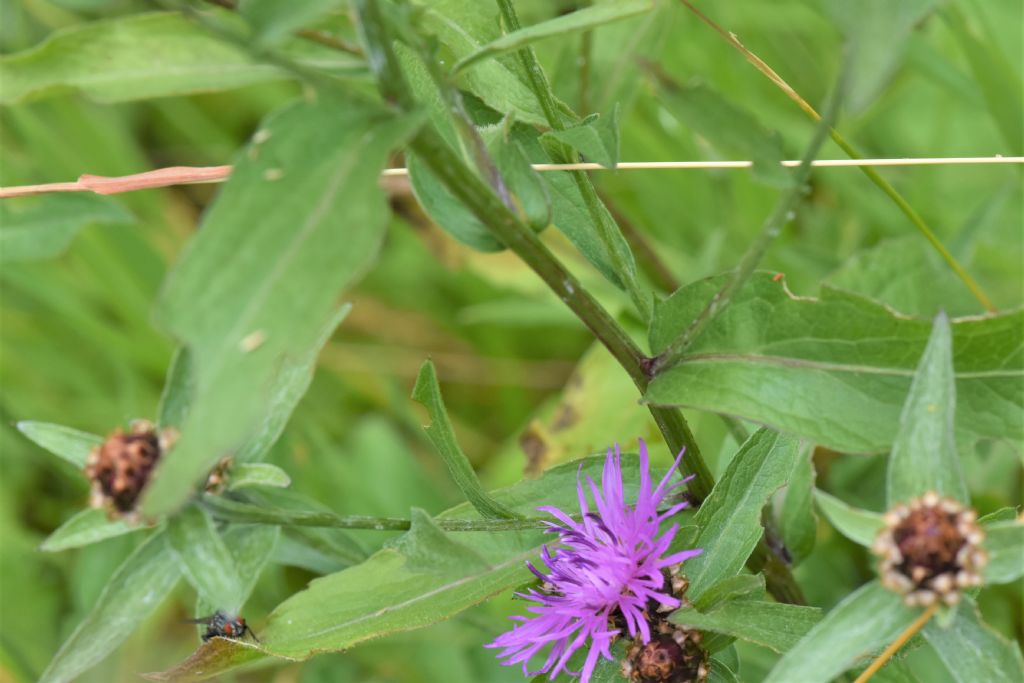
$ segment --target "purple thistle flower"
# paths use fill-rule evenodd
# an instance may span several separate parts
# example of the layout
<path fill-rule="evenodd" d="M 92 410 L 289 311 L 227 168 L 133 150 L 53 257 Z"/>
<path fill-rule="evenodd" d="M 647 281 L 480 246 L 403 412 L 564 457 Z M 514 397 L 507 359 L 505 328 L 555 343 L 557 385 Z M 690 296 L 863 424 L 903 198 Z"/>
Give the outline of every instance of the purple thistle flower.
<path fill-rule="evenodd" d="M 680 607 L 680 601 L 671 595 L 663 570 L 700 554 L 702 550 L 688 550 L 665 556 L 679 527 L 674 524 L 659 537 L 659 525 L 688 505 L 680 502 L 659 513 L 658 505 L 688 479 L 669 485 L 673 467 L 652 491 L 646 444 L 641 440 L 639 446 L 640 468 L 640 490 L 635 505 L 629 506 L 624 499 L 619 446 L 609 450 L 604 464 L 601 491 L 589 476 L 585 477 L 597 509 L 591 512 L 582 480 L 578 479 L 578 495 L 582 521 L 578 522 L 559 509 L 548 505 L 537 509 L 553 515 L 560 523 L 548 522 L 550 532 L 559 533 L 561 545 L 552 552 L 544 545 L 541 556 L 548 568 L 547 575 L 528 563 L 529 569 L 544 582 L 543 591 L 532 589 L 521 596 L 535 603 L 526 608 L 532 615 L 511 617 L 520 623 L 485 647 L 502 649 L 498 656 L 504 665 L 522 664 L 525 676 L 547 673 L 552 680 L 563 670 L 587 683 L 601 655 L 613 661 L 610 645 L 621 629 L 612 622 L 624 623 L 630 637 L 640 636 L 645 644 L 650 641 L 650 629 L 645 611 L 652 602 L 668 608 Z M 581 672 L 569 672 L 566 666 L 573 653 L 585 646 L 589 638 L 590 648 Z M 529 672 L 529 660 L 550 646 L 545 663 L 539 671 Z"/>

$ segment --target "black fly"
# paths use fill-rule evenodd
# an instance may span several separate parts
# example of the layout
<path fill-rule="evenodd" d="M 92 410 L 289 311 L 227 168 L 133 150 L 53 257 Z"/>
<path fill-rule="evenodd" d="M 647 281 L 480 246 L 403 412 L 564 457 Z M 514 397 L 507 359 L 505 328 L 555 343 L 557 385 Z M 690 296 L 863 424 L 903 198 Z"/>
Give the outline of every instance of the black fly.
<path fill-rule="evenodd" d="M 260 642 L 252 630 L 241 616 L 230 616 L 225 612 L 218 610 L 212 615 L 206 617 L 185 620 L 185 623 L 200 624 L 208 626 L 201 639 L 205 642 L 215 637 L 221 637 L 231 639 L 241 639 L 248 633 L 255 642 Z"/>

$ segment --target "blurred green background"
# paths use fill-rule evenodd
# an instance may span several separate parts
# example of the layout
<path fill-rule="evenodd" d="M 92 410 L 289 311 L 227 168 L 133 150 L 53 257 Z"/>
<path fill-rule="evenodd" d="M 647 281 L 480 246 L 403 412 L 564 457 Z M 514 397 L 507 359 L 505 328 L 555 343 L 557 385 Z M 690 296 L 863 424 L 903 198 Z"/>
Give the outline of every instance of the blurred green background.
<path fill-rule="evenodd" d="M 271 458 L 293 477 L 294 486 L 342 513 L 406 516 L 411 505 L 435 512 L 458 502 L 458 494 L 421 435 L 422 416 L 408 398 L 418 366 L 433 357 L 460 440 L 489 486 L 505 485 L 554 463 L 657 434 L 629 381 L 553 296 L 509 254 L 482 255 L 458 244 L 424 218 L 401 183 L 390 193 L 397 214 L 378 263 L 353 294 L 354 310 L 323 352 L 315 380 Z M 193 231 L 217 187 L 195 185 L 121 195 L 112 200 L 129 212 L 130 221 L 97 222 L 79 233 L 55 259 L 3 264 L 0 326 L 0 681 L 33 681 L 94 600 L 107 578 L 140 539 L 133 534 L 60 555 L 40 553 L 37 544 L 86 502 L 87 487 L 81 475 L 21 437 L 12 425 L 23 418 L 54 422 L 101 434 L 134 418 L 153 416 L 173 344 L 151 325 L 150 310 L 164 274 Z M 620 102 L 622 160 L 737 158 L 727 135 L 699 134 L 671 107 L 635 56 L 656 62 L 679 83 L 701 82 L 751 111 L 764 126 L 778 131 L 790 159 L 799 154 L 814 127 L 788 99 L 680 4 L 661 0 L 656 13 L 576 37 L 538 43 L 537 51 L 560 96 L 581 112 L 606 111 Z M 869 157 L 1021 155 L 1007 121 L 998 74 L 978 66 L 1000 63 L 1020 86 L 1024 11 L 1017 0 L 938 2 L 901 45 L 869 44 L 865 49 L 888 58 L 892 68 L 870 67 L 879 84 L 873 99 L 848 103 L 837 127 Z M 71 181 L 81 174 L 120 175 L 166 166 L 227 164 L 266 113 L 297 95 L 301 86 L 283 80 L 225 92 L 103 106 L 72 92 L 0 109 L 0 185 Z M 956 316 L 984 311 L 891 202 L 855 168 L 815 171 L 809 198 L 763 264 L 784 274 L 794 293 L 814 296 L 825 281 L 880 299 L 902 313 L 929 316 L 942 308 Z M 745 171 L 596 172 L 593 178 L 612 206 L 658 255 L 666 271 L 652 280 L 683 283 L 729 269 L 758 230 L 778 194 Z M 882 170 L 1002 309 L 1021 305 L 1024 222 L 1019 166 L 949 166 Z M 502 669 L 481 646 L 501 630 L 512 602 L 504 597 L 443 624 L 359 647 L 349 653 L 237 675 L 238 680 L 309 681 L 521 680 L 519 669 Z M 815 105 L 825 98 L 842 57 L 844 0 L 743 0 L 704 7 Z M 155 618 L 83 681 L 134 680 L 138 672 L 165 669 L 196 647 L 195 630 L 178 622 L 189 615 L 193 599 L 184 584 Z M 154 9 L 150 3 L 121 0 L 1 0 L 0 49 L 5 55 L 31 47 L 61 28 Z M 823 525 L 817 550 L 797 573 L 812 603 L 827 607 L 872 575 L 871 559 Z M 983 444 L 966 457 L 972 491 L 982 513 L 1021 502 L 1020 444 Z M 882 459 L 819 454 L 819 484 L 861 506 L 881 509 Z M 311 571 L 270 564 L 245 612 L 257 631 L 265 613 L 316 575 Z M 988 621 L 1009 635 L 1022 631 L 1020 586 L 981 594 Z M 708 461 L 736 447 L 714 416 L 693 414 L 691 420 Z M 544 235 L 614 310 L 625 304 L 553 230 Z M 516 3 L 526 24 L 577 5 L 534 1 Z M 324 28 L 353 35 L 343 11 L 325 20 Z M 756 651 L 744 660 L 744 680 L 758 680 Z M 585 79 L 577 66 L 581 48 L 593 54 Z M 35 199 L 4 200 L 12 211 L 30 210 Z M 369 549 L 383 542 L 382 534 L 359 535 Z M 821 156 L 844 158 L 830 142 Z"/>

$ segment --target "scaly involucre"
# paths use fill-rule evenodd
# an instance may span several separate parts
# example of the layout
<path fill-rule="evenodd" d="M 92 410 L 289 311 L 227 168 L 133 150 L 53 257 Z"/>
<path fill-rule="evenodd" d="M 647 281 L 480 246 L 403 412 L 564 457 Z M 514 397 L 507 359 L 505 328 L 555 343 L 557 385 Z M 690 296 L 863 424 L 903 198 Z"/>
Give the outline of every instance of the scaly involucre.
<path fill-rule="evenodd" d="M 616 624 L 624 624 L 630 638 L 639 634 L 645 644 L 651 639 L 647 610 L 651 606 L 679 607 L 680 601 L 671 595 L 665 570 L 699 554 L 702 550 L 688 550 L 666 555 L 679 527 L 674 524 L 659 536 L 660 524 L 687 506 L 686 502 L 675 503 L 659 513 L 659 505 L 688 479 L 670 484 L 673 467 L 652 491 L 646 444 L 640 441 L 640 489 L 635 505 L 629 506 L 624 499 L 620 453 L 617 445 L 606 456 L 600 490 L 589 476 L 585 477 L 597 510 L 590 510 L 583 481 L 578 476 L 578 497 L 582 520 L 578 522 L 558 508 L 548 506 L 537 508 L 560 521 L 548 523 L 550 532 L 559 534 L 560 545 L 552 552 L 545 545 L 541 555 L 548 569 L 547 574 L 528 563 L 530 570 L 544 582 L 541 590 L 531 589 L 521 596 L 535 603 L 527 608 L 531 615 L 511 617 L 520 623 L 486 646 L 503 649 L 498 655 L 505 665 L 522 664 L 525 676 L 547 673 L 552 680 L 562 671 L 581 676 L 581 683 L 588 682 L 601 655 L 611 660 L 610 644 L 620 631 Z M 573 653 L 589 644 L 589 651 L 579 673 L 565 669 Z M 544 665 L 537 671 L 529 671 L 529 660 L 549 647 Z"/>

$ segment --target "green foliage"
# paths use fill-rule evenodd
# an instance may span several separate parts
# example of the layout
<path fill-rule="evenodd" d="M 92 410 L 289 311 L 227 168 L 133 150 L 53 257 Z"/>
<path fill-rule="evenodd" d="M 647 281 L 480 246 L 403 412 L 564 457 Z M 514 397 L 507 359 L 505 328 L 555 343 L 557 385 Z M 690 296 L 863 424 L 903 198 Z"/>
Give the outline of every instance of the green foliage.
<path fill-rule="evenodd" d="M 5 57 L 0 62 L 0 75 L 5 85 L 0 102 L 7 104 L 58 93 L 68 89 L 79 90 L 100 102 L 117 102 L 234 88 L 287 77 L 278 68 L 260 63 L 243 49 L 215 37 L 195 23 L 176 13 L 152 13 L 118 18 L 72 27 L 57 33 L 39 47 Z M 359 64 L 348 56 L 325 50 L 306 56 L 308 61 L 336 70 L 351 70 Z"/>
<path fill-rule="evenodd" d="M 924 628 L 923 635 L 958 683 L 966 683 L 970 681 L 1015 681 L 1024 677 L 1024 660 L 1018 645 L 1007 640 L 994 631 L 981 620 L 976 604 L 969 599 L 957 611 L 957 616 L 949 627 L 944 627 L 935 619 Z"/>
<path fill-rule="evenodd" d="M 780 653 L 784 653 L 798 643 L 822 618 L 821 609 L 757 600 L 733 600 L 705 612 L 685 608 L 674 613 L 671 618 L 674 623 L 716 633 L 724 634 L 763 646 Z"/>
<path fill-rule="evenodd" d="M 868 511 L 855 508 L 820 490 L 815 490 L 815 500 L 820 511 L 839 532 L 857 544 L 867 547 L 871 545 L 883 525 L 882 515 Z"/>
<path fill-rule="evenodd" d="M 690 581 L 688 595 L 695 599 L 717 580 L 728 577 L 740 571 L 762 535 L 761 512 L 771 496 L 784 485 L 797 460 L 802 455 L 799 440 L 762 428 L 753 434 L 736 454 L 712 493 L 702 504 L 695 518 L 699 532 L 691 546 L 703 549 L 702 554 L 686 562 L 686 574 Z"/>
<path fill-rule="evenodd" d="M 168 542 L 185 577 L 196 590 L 201 600 L 234 614 L 241 606 L 241 582 L 235 571 L 230 552 L 214 526 L 213 520 L 205 510 L 196 505 L 190 505 L 172 518 L 168 524 L 167 531 Z"/>
<path fill-rule="evenodd" d="M 300 103 L 270 118 L 235 165 L 232 177 L 197 238 L 168 280 L 159 303 L 159 318 L 171 333 L 187 344 L 195 375 L 189 414 L 181 426 L 174 458 L 161 463 L 159 477 L 146 495 L 145 510 L 151 514 L 170 511 L 180 504 L 198 477 L 220 457 L 242 447 L 257 423 L 270 421 L 279 430 L 302 393 L 317 351 L 346 311 L 336 309 L 336 296 L 364 270 L 380 245 L 386 215 L 376 189 L 376 176 L 387 150 L 410 132 L 416 121 L 391 117 L 374 107 L 321 95 L 312 103 Z M 248 191 L 255 184 L 262 188 L 257 196 Z M 271 445 L 264 439 L 258 451 Z M 237 267 L 224 269 L 229 260 Z M 349 228 L 339 231 L 339 221 Z"/>
<path fill-rule="evenodd" d="M 446 412 L 433 363 L 427 361 L 421 368 L 412 393 L 412 398 L 425 406 L 430 416 L 431 423 L 425 427 L 426 434 L 445 463 L 448 470 L 458 487 L 478 512 L 484 517 L 498 519 L 515 517 L 515 513 L 496 502 L 484 491 L 469 461 L 458 445 L 453 429 Z"/>
<path fill-rule="evenodd" d="M 111 577 L 91 609 L 53 658 L 40 680 L 46 683 L 55 683 L 73 680 L 105 657 L 126 639 L 170 593 L 181 576 L 181 570 L 173 558 L 164 533 L 159 531 L 151 536 L 130 555 Z"/>
<path fill-rule="evenodd" d="M 122 207 L 110 200 L 93 195 L 68 194 L 43 197 L 40 203 L 30 209 L 14 215 L 5 204 L 0 204 L 0 262 L 37 260 L 55 257 L 64 252 L 81 229 L 96 223 L 113 224 L 126 224 L 132 222 L 132 218 Z"/>
<path fill-rule="evenodd" d="M 884 588 L 876 581 L 867 584 L 855 592 L 834 608 L 801 639 L 799 643 L 790 648 L 765 679 L 766 683 L 788 681 L 825 682 L 833 679 L 856 661 L 887 645 L 911 623 L 917 615 L 916 611 L 903 605 L 902 597 Z"/>
<path fill-rule="evenodd" d="M 684 563 L 689 600 L 668 619 L 703 630 L 712 681 L 820 681 L 853 676 L 920 613 L 877 584 L 870 548 L 888 504 L 934 488 L 974 506 L 985 530 L 985 585 L 931 620 L 872 681 L 1015 681 L 1024 675 L 1016 632 L 1021 621 L 1020 441 L 1024 441 L 1020 179 L 1014 166 L 879 169 L 872 178 L 892 184 L 997 304 L 990 313 L 879 189 L 851 169 L 814 169 L 804 189 L 777 162 L 803 148 L 815 125 L 732 46 L 678 2 L 596 0 L 590 3 L 357 0 L 166 2 L 159 14 L 140 3 L 58 0 L 5 4 L 0 29 L 0 186 L 71 181 L 83 174 L 121 175 L 163 166 L 234 165 L 230 181 L 100 197 L 90 193 L 49 194 L 0 202 L 0 412 L 0 668 L 12 681 L 122 681 L 148 669 L 152 680 L 202 680 L 245 665 L 244 680 L 522 681 L 483 647 L 526 609 L 511 593 L 540 585 L 526 568 L 549 542 L 537 506 L 578 510 L 577 475 L 599 478 L 603 459 L 584 456 L 645 438 L 658 471 L 687 443 L 684 468 L 700 463 L 718 479 L 703 503 L 664 523 L 680 525 L 673 550 L 700 546 L 703 554 Z M 1021 153 L 1021 13 L 1012 3 L 860 2 L 746 3 L 700 5 L 815 106 L 832 90 L 840 57 L 852 49 L 852 78 L 837 127 L 866 157 L 949 156 Z M 88 507 L 84 463 L 103 435 L 142 417 L 180 435 L 143 492 L 143 508 L 120 520 Z M 735 269 L 783 190 L 800 199 L 754 274 L 676 366 L 653 373 L 651 360 L 687 328 Z M 529 164 L 588 160 L 613 169 L 620 160 L 754 160 L 753 171 L 537 172 Z M 242 613 L 259 639 L 198 641 L 204 629 L 179 623 L 220 609 Z M 630 639 L 620 637 L 591 680 L 620 682 Z M 626 501 L 638 492 L 637 457 L 624 455 Z M 410 179 L 378 176 L 383 166 L 410 168 Z M 410 389 L 431 418 L 425 434 Z"/>
<path fill-rule="evenodd" d="M 956 406 L 951 334 L 948 319 L 941 313 L 935 320 L 932 332 L 913 379 L 908 396 L 900 416 L 900 426 L 889 457 L 887 493 L 890 506 L 916 498 L 931 490 L 966 503 L 967 493 L 954 440 L 954 413 Z"/>
<path fill-rule="evenodd" d="M 563 37 L 577 31 L 587 31 L 601 25 L 636 15 L 653 9 L 653 0 L 625 0 L 621 2 L 592 5 L 538 24 L 507 33 L 461 58 L 452 69 L 454 73 L 468 69 L 471 65 L 494 56 L 516 50 L 536 41 L 552 37 Z"/>
<path fill-rule="evenodd" d="M 541 137 L 541 141 L 553 139 L 569 145 L 588 160 L 598 163 L 606 168 L 613 168 L 617 165 L 619 154 L 618 107 L 616 106 L 608 117 L 589 117 L 580 124 L 560 131 L 553 131 L 546 133 Z"/>
<path fill-rule="evenodd" d="M 51 552 L 56 552 L 91 544 L 110 538 L 140 530 L 146 527 L 121 520 L 109 520 L 106 511 L 91 508 L 78 512 L 47 537 L 45 541 L 40 545 L 40 550 Z"/>
<path fill-rule="evenodd" d="M 680 362 L 654 378 L 644 398 L 655 404 L 676 404 L 732 414 L 804 436 L 831 448 L 851 452 L 877 452 L 891 447 L 897 435 L 899 410 L 909 389 L 915 365 L 927 342 L 931 326 L 925 321 L 903 317 L 871 300 L 824 286 L 820 298 L 795 297 L 767 273 L 758 273 L 735 295 L 732 305 L 713 321 Z M 1019 311 L 983 318 L 968 318 L 951 321 L 957 404 L 956 437 L 965 446 L 982 437 L 1020 439 L 1024 431 L 1021 357 L 1015 348 L 1023 314 Z M 722 277 L 697 282 L 680 290 L 657 308 L 649 337 L 653 352 L 660 352 L 687 326 L 722 283 Z"/>
<path fill-rule="evenodd" d="M 101 437 L 68 427 L 52 424 L 30 421 L 20 421 L 17 425 L 18 430 L 33 442 L 79 469 L 84 468 L 91 450 L 103 442 Z"/>

